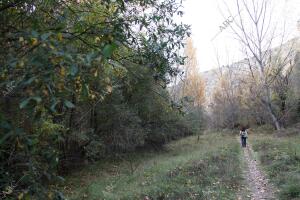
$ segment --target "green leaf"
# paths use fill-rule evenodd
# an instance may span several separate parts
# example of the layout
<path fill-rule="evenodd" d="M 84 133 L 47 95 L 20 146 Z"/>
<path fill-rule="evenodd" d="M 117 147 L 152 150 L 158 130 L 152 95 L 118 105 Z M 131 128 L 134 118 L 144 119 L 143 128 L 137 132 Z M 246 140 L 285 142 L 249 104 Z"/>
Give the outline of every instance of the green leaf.
<path fill-rule="evenodd" d="M 37 144 L 38 144 L 39 140 L 35 138 L 31 139 L 32 138 L 26 138 L 26 141 L 27 145 L 33 146 Z"/>
<path fill-rule="evenodd" d="M 34 30 L 32 30 L 31 33 L 32 37 L 38 37 L 38 32 Z"/>
<path fill-rule="evenodd" d="M 87 65 L 90 65 L 93 57 L 94 57 L 95 53 L 94 55 L 94 52 L 92 52 L 86 55 L 86 59 Z"/>
<path fill-rule="evenodd" d="M 31 99 L 37 101 L 35 102 L 40 103 L 42 101 L 41 97 L 37 96 L 33 97 L 31 97 Z"/>
<path fill-rule="evenodd" d="M 6 121 L 2 120 L 4 121 L 0 120 L 0 127 L 7 130 L 11 129 L 11 125 Z"/>
<path fill-rule="evenodd" d="M 65 106 L 69 108 L 74 108 L 75 106 L 73 103 L 67 100 L 65 100 L 64 103 Z"/>
<path fill-rule="evenodd" d="M 24 85 L 28 85 L 32 83 L 35 79 L 37 77 L 32 77 L 30 78 L 23 83 Z"/>
<path fill-rule="evenodd" d="M 104 57 L 104 58 L 108 58 L 111 57 L 111 56 L 113 52 L 117 47 L 117 45 L 113 43 L 114 44 L 108 44 L 104 47 L 102 52 Z"/>
<path fill-rule="evenodd" d="M 44 41 L 47 40 L 52 33 L 50 31 L 49 33 L 45 33 L 41 35 L 41 39 Z"/>
<path fill-rule="evenodd" d="M 66 180 L 61 176 L 56 176 L 57 180 L 61 182 L 64 182 Z"/>
<path fill-rule="evenodd" d="M 0 145 L 2 145 L 9 137 L 13 135 L 13 131 L 10 131 L 10 132 L 3 135 L 4 136 L 0 138 Z"/>
<path fill-rule="evenodd" d="M 19 108 L 22 109 L 26 107 L 30 100 L 30 98 L 28 98 L 26 99 L 19 104 Z"/>
<path fill-rule="evenodd" d="M 87 98 L 89 95 L 89 88 L 88 84 L 84 84 L 83 86 L 82 93 L 82 97 Z"/>
<path fill-rule="evenodd" d="M 77 74 L 78 70 L 78 66 L 75 64 L 73 64 L 70 69 L 70 73 L 73 77 L 74 76 Z"/>
<path fill-rule="evenodd" d="M 37 102 L 35 103 L 40 103 L 42 101 L 41 97 L 35 96 L 36 97 L 31 97 L 24 100 L 19 104 L 20 109 L 22 109 L 26 107 L 31 100 L 33 100 Z"/>
<path fill-rule="evenodd" d="M 50 109 L 52 112 L 56 112 L 56 106 L 58 103 L 59 102 L 55 99 L 54 99 L 50 108 Z"/>

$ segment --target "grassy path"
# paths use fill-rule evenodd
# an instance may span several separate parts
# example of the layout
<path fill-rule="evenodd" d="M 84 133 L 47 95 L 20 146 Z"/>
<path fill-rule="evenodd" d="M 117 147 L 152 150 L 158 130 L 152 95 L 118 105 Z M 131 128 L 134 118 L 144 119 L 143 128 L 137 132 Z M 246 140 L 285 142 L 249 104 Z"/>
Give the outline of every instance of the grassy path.
<path fill-rule="evenodd" d="M 121 155 L 119 159 L 101 161 L 69 176 L 64 189 L 69 200 L 136 200 L 182 200 L 195 199 L 208 200 L 219 199 L 224 200 L 228 199 L 235 200 L 258 200 L 265 199 L 300 200 L 300 135 L 279 138 L 275 136 L 258 134 L 250 135 L 250 145 L 245 150 L 241 148 L 238 140 L 231 134 L 212 133 L 201 136 L 197 141 L 197 135 L 170 143 L 163 151 L 142 152 L 128 155 Z"/>
<path fill-rule="evenodd" d="M 165 150 L 157 152 L 158 151 L 139 153 L 122 159 L 98 163 L 83 170 L 67 178 L 67 185 L 65 189 L 68 199 L 83 199 L 98 200 L 103 199 L 110 200 L 127 199 L 125 200 L 142 199 L 146 200 L 155 199 L 183 199 L 202 199 L 206 200 L 221 199 L 237 199 L 236 196 L 241 187 L 242 179 L 241 175 L 242 171 L 240 163 L 241 149 L 236 139 L 232 135 L 224 134 L 210 134 L 201 136 L 199 142 L 196 136 L 186 138 L 167 145 Z"/>
<path fill-rule="evenodd" d="M 248 144 L 246 148 L 243 148 L 243 157 L 245 162 L 247 166 L 246 165 L 245 179 L 247 180 L 247 184 L 249 189 L 251 193 L 250 198 L 251 196 L 251 200 L 268 200 L 275 199 L 274 196 L 273 188 L 266 177 L 266 176 L 259 166 L 259 164 L 254 156 L 254 154 L 252 148 L 250 144 Z"/>

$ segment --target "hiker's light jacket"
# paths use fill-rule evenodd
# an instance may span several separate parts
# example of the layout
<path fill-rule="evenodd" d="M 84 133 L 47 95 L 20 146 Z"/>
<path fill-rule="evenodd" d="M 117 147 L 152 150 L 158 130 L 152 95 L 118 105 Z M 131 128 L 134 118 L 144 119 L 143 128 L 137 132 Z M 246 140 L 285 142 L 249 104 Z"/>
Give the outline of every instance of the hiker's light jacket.
<path fill-rule="evenodd" d="M 246 130 L 244 131 L 240 131 L 240 136 L 242 137 L 246 137 L 247 139 L 248 135 L 248 134 Z"/>

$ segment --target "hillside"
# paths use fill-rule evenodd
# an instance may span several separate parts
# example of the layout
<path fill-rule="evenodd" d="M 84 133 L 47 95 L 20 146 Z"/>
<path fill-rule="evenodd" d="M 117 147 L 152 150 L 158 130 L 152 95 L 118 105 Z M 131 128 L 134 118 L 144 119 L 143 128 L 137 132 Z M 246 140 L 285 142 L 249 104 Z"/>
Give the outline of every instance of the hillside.
<path fill-rule="evenodd" d="M 221 75 L 228 73 L 230 73 L 232 77 L 239 77 L 246 73 L 247 72 L 249 72 L 249 68 L 247 64 L 247 60 L 243 59 L 243 60 L 238 61 L 226 66 L 222 66 L 219 68 L 212 69 L 207 71 L 201 72 L 201 75 L 205 82 L 205 91 L 206 97 L 213 97 L 212 96 L 213 92 L 219 81 Z M 300 69 L 300 38 L 295 38 L 290 40 L 281 46 L 279 47 L 274 48 L 271 53 L 272 56 L 284 55 L 286 60 L 286 63 L 290 63 L 291 64 L 287 66 L 293 67 L 296 69 Z M 208 105 L 211 103 L 211 99 L 207 98 L 206 105 Z M 253 58 L 252 57 L 250 62 L 255 62 Z M 238 81 L 237 83 L 234 84 L 238 84 Z"/>

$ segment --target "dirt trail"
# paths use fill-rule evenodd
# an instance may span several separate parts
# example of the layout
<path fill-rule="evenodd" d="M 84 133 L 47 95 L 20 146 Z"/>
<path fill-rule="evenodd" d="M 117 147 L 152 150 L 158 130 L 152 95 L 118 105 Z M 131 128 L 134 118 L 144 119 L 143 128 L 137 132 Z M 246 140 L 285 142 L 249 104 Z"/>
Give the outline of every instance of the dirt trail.
<path fill-rule="evenodd" d="M 264 174 L 259 167 L 259 163 L 255 160 L 254 153 L 252 149 L 251 145 L 248 144 L 246 148 L 243 148 L 243 156 L 245 163 L 245 172 L 244 174 L 247 185 L 251 195 L 250 199 L 253 200 L 271 200 L 275 199 L 274 196 L 273 188 Z"/>

